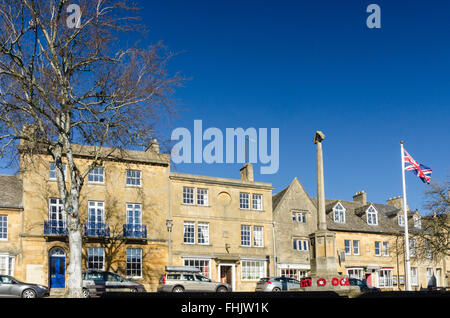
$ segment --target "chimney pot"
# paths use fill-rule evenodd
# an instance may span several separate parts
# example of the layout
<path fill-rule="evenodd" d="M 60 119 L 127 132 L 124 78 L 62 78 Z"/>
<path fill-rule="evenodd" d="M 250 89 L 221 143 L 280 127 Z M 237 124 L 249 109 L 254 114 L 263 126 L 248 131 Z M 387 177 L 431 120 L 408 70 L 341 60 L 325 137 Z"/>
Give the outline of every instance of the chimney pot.
<path fill-rule="evenodd" d="M 362 203 L 362 205 L 366 205 L 367 203 L 367 195 L 364 190 L 357 192 L 353 197 L 353 201 Z"/>
<path fill-rule="evenodd" d="M 250 182 L 254 182 L 253 165 L 249 163 L 246 163 L 240 170 L 241 180 L 243 181 Z"/>
<path fill-rule="evenodd" d="M 153 138 L 151 144 L 147 147 L 146 151 L 150 150 L 156 153 L 159 153 L 160 149 L 159 148 L 159 143 L 156 138 Z"/>

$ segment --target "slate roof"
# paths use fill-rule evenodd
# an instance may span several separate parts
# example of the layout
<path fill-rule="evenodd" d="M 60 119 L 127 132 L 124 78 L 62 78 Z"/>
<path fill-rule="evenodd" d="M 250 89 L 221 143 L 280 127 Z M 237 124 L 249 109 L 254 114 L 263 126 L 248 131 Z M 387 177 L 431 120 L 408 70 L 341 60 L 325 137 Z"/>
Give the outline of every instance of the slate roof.
<path fill-rule="evenodd" d="M 23 208 L 22 197 L 23 190 L 22 183 L 21 179 L 17 176 L 11 175 L 0 175 L 0 208 L 12 208 L 21 209 Z"/>

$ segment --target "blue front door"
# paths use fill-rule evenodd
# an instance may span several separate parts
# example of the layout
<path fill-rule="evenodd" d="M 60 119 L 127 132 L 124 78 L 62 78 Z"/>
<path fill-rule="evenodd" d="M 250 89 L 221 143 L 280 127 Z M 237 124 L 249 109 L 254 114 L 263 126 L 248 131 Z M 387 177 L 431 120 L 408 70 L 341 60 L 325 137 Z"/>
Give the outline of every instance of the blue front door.
<path fill-rule="evenodd" d="M 57 256 L 51 256 L 50 259 L 50 287 L 53 288 L 65 288 L 65 257 Z"/>

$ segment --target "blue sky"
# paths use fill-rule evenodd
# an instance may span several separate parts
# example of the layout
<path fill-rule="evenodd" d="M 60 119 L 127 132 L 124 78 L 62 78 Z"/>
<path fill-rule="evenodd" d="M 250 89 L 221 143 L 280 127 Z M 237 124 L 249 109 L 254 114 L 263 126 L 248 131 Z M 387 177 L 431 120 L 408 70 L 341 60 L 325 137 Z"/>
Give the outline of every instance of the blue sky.
<path fill-rule="evenodd" d="M 255 180 L 273 183 L 277 194 L 297 176 L 311 196 L 316 195 L 315 146 L 312 141 L 316 130 L 322 130 L 326 136 L 324 143 L 325 189 L 327 197 L 348 200 L 358 191 L 366 190 L 369 201 L 383 203 L 390 197 L 402 194 L 399 140 L 404 140 L 406 149 L 418 161 L 433 169 L 433 180 L 443 180 L 450 175 L 449 157 L 450 87 L 450 1 L 347 1 L 226 0 L 167 0 L 163 1 L 141 1 L 143 21 L 151 31 L 143 44 L 162 40 L 172 51 L 182 53 L 172 60 L 169 68 L 191 78 L 175 95 L 182 110 L 178 116 L 160 129 L 168 138 L 175 127 L 185 127 L 192 130 L 195 119 L 202 119 L 204 127 L 228 128 L 280 128 L 280 168 L 276 175 L 259 175 L 259 165 L 255 164 Z M 221 177 L 239 178 L 240 164 L 180 164 L 172 166 L 174 171 Z M 425 186 L 413 173 L 407 173 L 408 202 L 411 208 L 422 210 Z M 368 29 L 366 8 L 371 2 L 381 6 L 381 29 Z"/>
<path fill-rule="evenodd" d="M 171 50 L 182 53 L 172 61 L 171 68 L 193 79 L 175 94 L 184 110 L 178 119 L 170 123 L 168 132 L 178 126 L 193 130 L 194 119 L 202 119 L 204 127 L 233 128 L 280 128 L 280 169 L 276 175 L 259 175 L 259 166 L 255 164 L 255 180 L 273 183 L 275 193 L 287 186 L 297 176 L 311 196 L 315 196 L 316 191 L 314 131 L 321 130 L 327 135 L 324 142 L 325 188 L 327 197 L 351 200 L 353 195 L 363 189 L 368 193 L 368 200 L 383 203 L 391 196 L 402 195 L 399 140 L 404 140 L 406 149 L 418 161 L 433 168 L 433 180 L 443 180 L 450 175 L 449 157 L 450 73 L 450 2 L 446 1 L 252 1 L 188 1 L 168 0 L 143 3 L 145 22 L 150 28 L 149 40 L 162 40 Z M 240 164 L 180 164 L 173 167 L 176 171 L 224 177 L 239 178 Z M 425 186 L 413 173 L 406 173 L 408 202 L 411 208 L 422 210 Z M 366 8 L 371 2 L 381 6 L 381 29 L 368 29 Z"/>

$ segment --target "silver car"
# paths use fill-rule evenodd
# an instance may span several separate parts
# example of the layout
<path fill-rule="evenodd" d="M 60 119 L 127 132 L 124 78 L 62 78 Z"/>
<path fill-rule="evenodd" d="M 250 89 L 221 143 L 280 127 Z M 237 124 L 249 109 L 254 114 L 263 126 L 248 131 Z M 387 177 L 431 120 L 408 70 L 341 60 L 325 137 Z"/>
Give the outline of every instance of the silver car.
<path fill-rule="evenodd" d="M 182 266 L 166 266 L 166 273 L 162 275 L 159 284 L 157 291 L 160 292 L 178 292 L 176 293 L 185 292 L 232 292 L 232 287 L 228 284 L 219 282 L 215 282 L 208 278 L 202 275 L 200 270 L 196 267 Z"/>
<path fill-rule="evenodd" d="M 21 282 L 10 276 L 6 275 L 0 275 L 0 297 L 14 297 L 31 298 L 35 298 L 49 296 L 49 291 L 48 287 L 36 284 L 30 284 Z"/>
<path fill-rule="evenodd" d="M 92 270 L 88 270 L 83 272 L 83 296 L 86 298 L 90 297 L 99 296 L 106 292 L 146 292 L 145 288 L 142 284 L 128 280 L 121 276 L 117 274 L 108 271 Z"/>
<path fill-rule="evenodd" d="M 269 277 L 261 278 L 258 282 L 255 291 L 260 292 L 274 292 L 287 291 L 300 288 L 300 283 L 298 280 L 291 278 L 282 276 L 280 277 Z"/>

